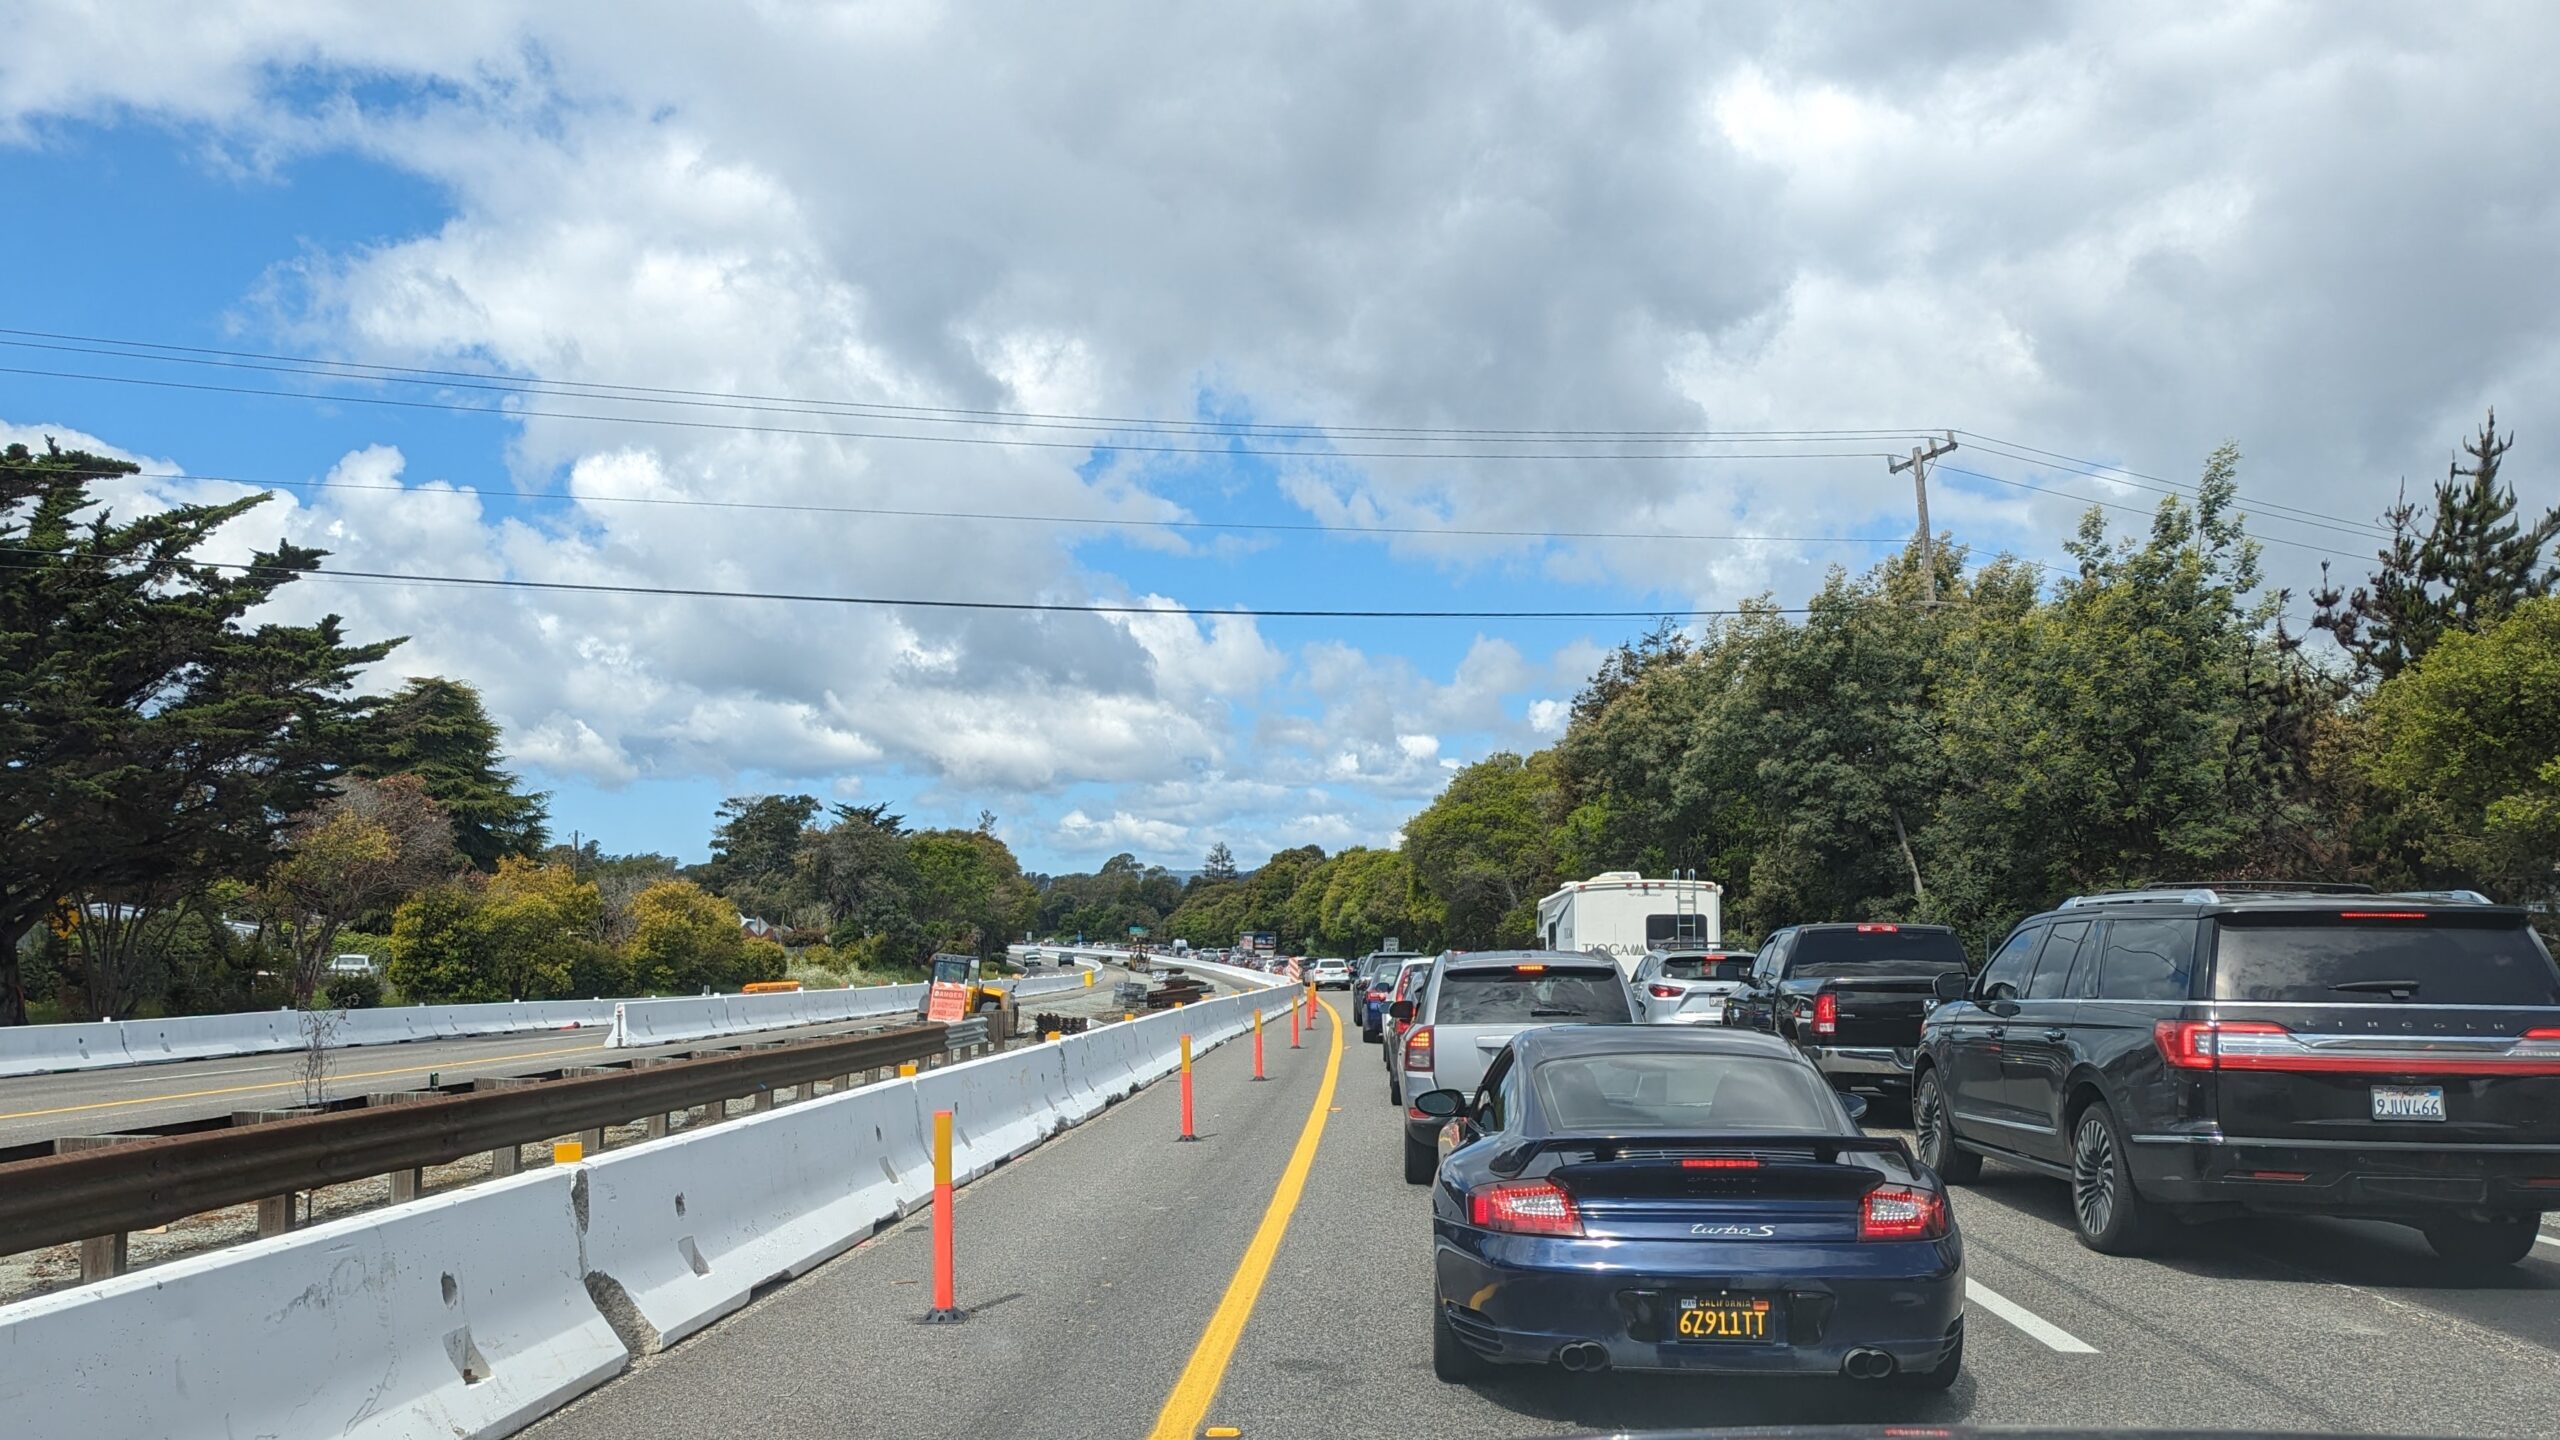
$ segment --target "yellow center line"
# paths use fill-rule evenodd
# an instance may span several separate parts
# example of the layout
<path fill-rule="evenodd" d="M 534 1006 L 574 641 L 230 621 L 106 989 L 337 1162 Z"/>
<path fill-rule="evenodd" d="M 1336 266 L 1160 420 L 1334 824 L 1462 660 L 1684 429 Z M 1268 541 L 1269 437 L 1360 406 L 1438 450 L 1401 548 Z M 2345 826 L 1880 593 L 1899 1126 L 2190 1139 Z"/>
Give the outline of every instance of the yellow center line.
<path fill-rule="evenodd" d="M 1342 1021 L 1329 1002 L 1319 1001 L 1333 1022 L 1327 1064 L 1308 1118 L 1269 1204 L 1223 1296 L 1150 1431 L 1148 1440 L 1191 1440 L 1197 1436 L 1270 1271 L 1309 1174 L 1335 1091 L 1343 1052 Z"/>
<path fill-rule="evenodd" d="M 192 1099 L 302 1087 L 302 1077 L 287 1080 L 171 1093 L 0 1114 L 0 1122 Z M 474 1056 L 415 1066 L 331 1074 L 330 1083 L 488 1066 L 492 1064 L 570 1054 L 604 1047 L 604 1040 L 585 1044 L 492 1056 Z"/>

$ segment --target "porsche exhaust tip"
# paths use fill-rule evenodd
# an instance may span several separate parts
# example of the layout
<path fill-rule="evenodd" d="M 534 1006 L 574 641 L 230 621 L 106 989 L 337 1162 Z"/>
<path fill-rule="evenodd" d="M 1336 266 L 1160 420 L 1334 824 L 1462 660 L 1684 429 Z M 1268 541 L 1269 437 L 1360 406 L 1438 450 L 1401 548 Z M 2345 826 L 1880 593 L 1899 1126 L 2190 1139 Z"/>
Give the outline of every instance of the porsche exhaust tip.
<path fill-rule="evenodd" d="M 1896 1367 L 1890 1354 L 1879 1349 L 1859 1348 L 1849 1352 L 1843 1361 L 1842 1373 L 1850 1378 L 1862 1380 L 1877 1380 L 1890 1376 Z"/>
<path fill-rule="evenodd" d="M 1569 1372 L 1588 1373 L 1606 1369 L 1610 1362 L 1608 1352 L 1602 1345 L 1592 1342 L 1581 1342 L 1563 1347 L 1557 1354 L 1558 1363 Z"/>

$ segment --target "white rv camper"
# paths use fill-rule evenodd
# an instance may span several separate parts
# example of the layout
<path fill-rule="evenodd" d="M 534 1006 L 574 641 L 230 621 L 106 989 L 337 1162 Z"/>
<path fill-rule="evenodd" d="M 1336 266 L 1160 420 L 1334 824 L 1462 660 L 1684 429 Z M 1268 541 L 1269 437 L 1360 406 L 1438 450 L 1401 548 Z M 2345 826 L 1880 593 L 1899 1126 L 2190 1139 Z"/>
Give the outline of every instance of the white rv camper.
<path fill-rule="evenodd" d="M 1567 885 L 1539 901 L 1537 942 L 1544 948 L 1563 952 L 1606 953 L 1630 976 L 1648 950 L 1669 947 L 1711 947 L 1721 944 L 1721 886 L 1696 879 L 1693 871 L 1683 878 L 1648 879 L 1633 871 L 1613 871 Z"/>

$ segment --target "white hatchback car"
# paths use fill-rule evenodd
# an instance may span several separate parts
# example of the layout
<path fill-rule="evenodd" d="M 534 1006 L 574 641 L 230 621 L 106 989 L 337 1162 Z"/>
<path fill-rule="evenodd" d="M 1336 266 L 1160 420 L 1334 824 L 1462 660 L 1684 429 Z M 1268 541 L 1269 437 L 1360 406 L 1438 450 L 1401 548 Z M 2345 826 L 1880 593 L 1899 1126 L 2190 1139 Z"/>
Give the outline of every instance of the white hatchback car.
<path fill-rule="evenodd" d="M 1351 974 L 1348 961 L 1342 958 L 1326 957 L 1315 960 L 1310 972 L 1315 988 L 1349 988 Z"/>
<path fill-rule="evenodd" d="M 1744 951 L 1673 952 L 1652 951 L 1643 958 L 1630 980 L 1638 1023 L 1722 1025 L 1724 997 L 1738 988 L 1749 971 L 1755 955 Z"/>

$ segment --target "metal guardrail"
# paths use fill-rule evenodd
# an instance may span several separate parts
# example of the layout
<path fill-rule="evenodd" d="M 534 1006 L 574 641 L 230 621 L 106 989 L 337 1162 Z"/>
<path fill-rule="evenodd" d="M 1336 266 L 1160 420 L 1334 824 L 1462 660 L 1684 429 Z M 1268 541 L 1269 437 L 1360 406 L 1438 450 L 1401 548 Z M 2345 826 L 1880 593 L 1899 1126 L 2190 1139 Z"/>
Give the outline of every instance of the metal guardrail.
<path fill-rule="evenodd" d="M 0 1255 L 123 1234 L 205 1212 L 385 1174 L 397 1176 L 483 1152 L 513 1152 L 515 1147 L 793 1086 L 834 1079 L 988 1043 L 982 1018 L 972 1037 L 965 1026 L 921 1025 L 857 1035 L 772 1044 L 704 1058 L 646 1062 L 626 1069 L 281 1120 L 195 1134 L 145 1138 L 0 1165 Z M 92 1267 L 84 1256 L 84 1271 L 121 1269 L 121 1258 Z"/>

